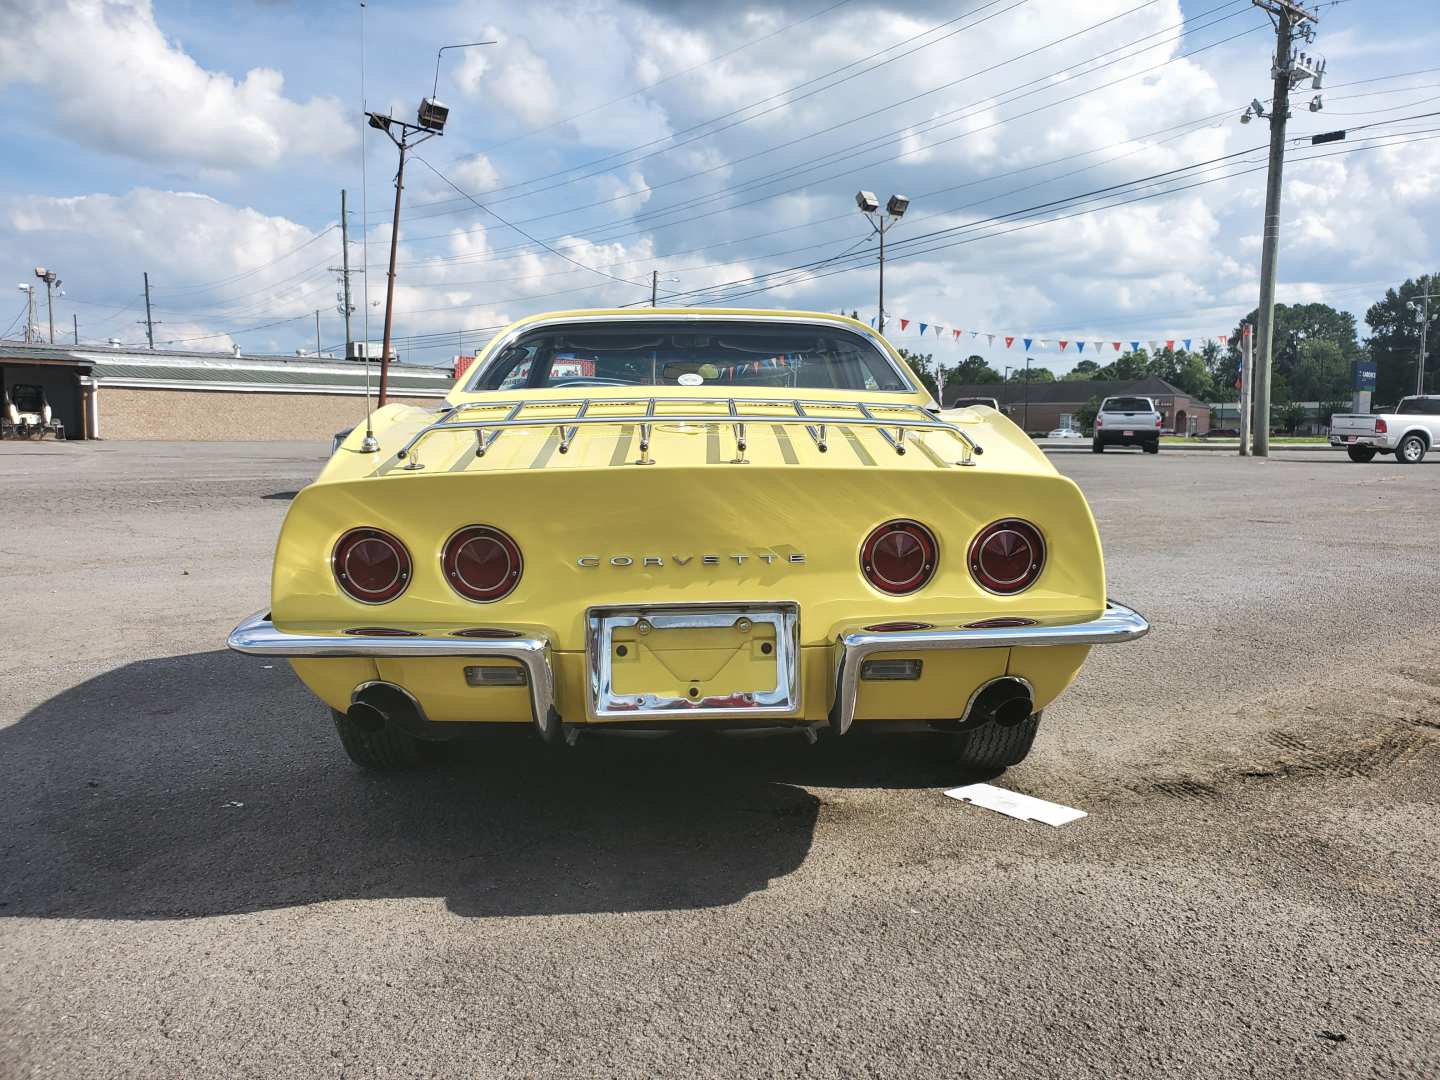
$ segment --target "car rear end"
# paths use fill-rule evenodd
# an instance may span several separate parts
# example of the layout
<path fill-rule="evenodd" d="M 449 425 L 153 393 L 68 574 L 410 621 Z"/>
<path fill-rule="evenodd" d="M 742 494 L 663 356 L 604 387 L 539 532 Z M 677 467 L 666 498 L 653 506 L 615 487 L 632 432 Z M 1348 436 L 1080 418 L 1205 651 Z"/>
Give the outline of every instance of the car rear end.
<path fill-rule="evenodd" d="M 1139 447 L 1149 453 L 1158 453 L 1163 417 L 1150 398 L 1135 396 L 1107 397 L 1102 403 L 1096 417 L 1092 446 L 1096 453 L 1109 447 L 1124 446 Z"/>

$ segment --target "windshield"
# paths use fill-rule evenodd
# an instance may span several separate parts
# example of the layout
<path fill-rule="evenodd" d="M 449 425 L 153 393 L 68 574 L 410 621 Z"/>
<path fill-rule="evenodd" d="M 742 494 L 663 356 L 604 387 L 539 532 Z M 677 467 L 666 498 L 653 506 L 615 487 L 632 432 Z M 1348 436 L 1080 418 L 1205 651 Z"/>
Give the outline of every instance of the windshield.
<path fill-rule="evenodd" d="M 777 323 L 635 321 L 611 324 L 581 323 L 548 327 L 525 334 L 491 358 L 468 387 L 471 391 L 596 386 L 770 387 L 859 391 L 908 392 L 914 389 L 888 357 L 866 338 L 844 328 Z"/>
<path fill-rule="evenodd" d="M 1153 404 L 1147 399 L 1135 397 L 1108 398 L 1101 411 L 1110 412 L 1155 412 Z"/>

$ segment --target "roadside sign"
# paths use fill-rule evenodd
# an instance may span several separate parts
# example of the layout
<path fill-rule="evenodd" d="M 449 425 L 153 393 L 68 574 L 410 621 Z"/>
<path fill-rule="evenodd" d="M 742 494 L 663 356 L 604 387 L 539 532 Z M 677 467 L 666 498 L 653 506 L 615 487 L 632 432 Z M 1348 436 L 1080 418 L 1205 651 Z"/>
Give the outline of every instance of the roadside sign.
<path fill-rule="evenodd" d="M 1376 387 L 1377 370 L 1375 362 L 1352 361 L 1352 389 L 1356 391 L 1374 391 Z"/>

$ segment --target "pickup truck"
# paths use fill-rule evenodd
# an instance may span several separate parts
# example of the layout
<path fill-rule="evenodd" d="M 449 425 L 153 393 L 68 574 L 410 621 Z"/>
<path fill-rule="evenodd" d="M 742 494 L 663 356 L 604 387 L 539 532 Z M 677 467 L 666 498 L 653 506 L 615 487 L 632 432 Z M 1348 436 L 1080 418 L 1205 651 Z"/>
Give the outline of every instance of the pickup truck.
<path fill-rule="evenodd" d="M 1371 462 L 1378 453 L 1393 454 L 1401 464 L 1418 464 L 1440 438 L 1440 395 L 1418 395 L 1403 398 L 1393 412 L 1373 414 L 1336 414 L 1331 417 L 1329 440 L 1332 446 L 1344 446 L 1351 460 L 1358 463 Z"/>
<path fill-rule="evenodd" d="M 1102 453 L 1107 446 L 1141 446 L 1146 453 L 1158 454 L 1160 431 L 1164 419 L 1151 398 L 1137 396 L 1116 396 L 1103 399 L 1095 420 L 1092 447 L 1093 453 Z"/>

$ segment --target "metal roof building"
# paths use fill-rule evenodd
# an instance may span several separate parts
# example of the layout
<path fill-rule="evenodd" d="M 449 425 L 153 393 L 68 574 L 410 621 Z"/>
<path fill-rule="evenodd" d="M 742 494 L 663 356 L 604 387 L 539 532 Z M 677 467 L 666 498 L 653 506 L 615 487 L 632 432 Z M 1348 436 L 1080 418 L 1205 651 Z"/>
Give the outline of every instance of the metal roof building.
<path fill-rule="evenodd" d="M 327 438 L 335 430 L 353 425 L 363 412 L 367 374 L 363 363 L 312 356 L 273 356 L 106 347 L 102 345 L 55 345 L 0 342 L 0 386 L 6 399 L 23 394 L 28 401 L 41 394 L 63 425 L 67 438 L 242 439 Z M 434 404 L 448 392 L 454 380 L 453 367 L 433 368 L 391 363 L 389 380 L 391 400 Z M 370 364 L 371 393 L 378 384 L 378 363 Z"/>

